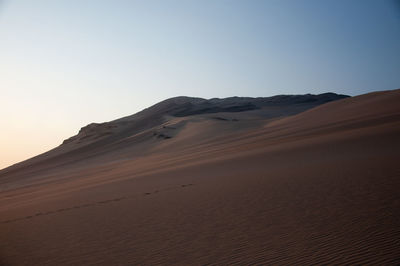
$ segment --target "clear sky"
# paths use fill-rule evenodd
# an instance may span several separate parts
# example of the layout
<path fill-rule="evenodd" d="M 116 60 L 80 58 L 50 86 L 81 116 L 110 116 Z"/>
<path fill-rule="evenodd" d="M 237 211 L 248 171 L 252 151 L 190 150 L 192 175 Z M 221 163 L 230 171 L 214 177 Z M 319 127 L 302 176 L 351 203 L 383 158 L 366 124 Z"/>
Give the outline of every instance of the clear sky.
<path fill-rule="evenodd" d="M 104 1 L 98 0 L 48 0 L 0 1 L 0 110 L 1 118 L 0 141 L 0 168 L 36 155 L 60 144 L 64 139 L 76 134 L 80 127 L 92 122 L 103 122 L 129 115 L 166 98 L 181 95 L 209 98 L 235 96 L 269 96 L 279 94 L 295 94 L 333 92 L 356 95 L 378 90 L 400 88 L 400 2 L 388 0 L 318 0 L 314 1 L 298 0 L 289 1 L 281 0 L 181 0 Z"/>

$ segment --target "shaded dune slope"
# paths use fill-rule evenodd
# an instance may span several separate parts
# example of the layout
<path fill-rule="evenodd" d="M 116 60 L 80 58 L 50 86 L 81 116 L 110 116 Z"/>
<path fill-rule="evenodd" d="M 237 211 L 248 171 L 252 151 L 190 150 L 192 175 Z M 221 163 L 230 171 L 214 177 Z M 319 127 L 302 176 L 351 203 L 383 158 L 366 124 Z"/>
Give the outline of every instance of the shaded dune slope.
<path fill-rule="evenodd" d="M 0 244 L 0 262 L 12 265 L 99 264 L 107 265 L 124 264 L 274 264 L 355 264 L 396 265 L 400 263 L 400 200 L 398 194 L 400 187 L 400 170 L 398 163 L 400 144 L 400 90 L 373 93 L 339 100 L 314 107 L 274 116 L 267 116 L 263 107 L 237 112 L 230 110 L 198 114 L 196 108 L 174 111 L 154 125 L 145 126 L 138 131 L 114 134 L 75 149 L 70 147 L 78 138 L 60 146 L 57 156 L 44 157 L 29 166 L 19 165 L 1 172 L 0 233 L 3 240 Z M 150 111 L 145 110 L 136 116 L 123 118 L 109 123 L 129 123 Z M 89 157 L 75 157 L 86 149 Z M 93 152 L 95 147 L 102 146 L 106 152 Z"/>

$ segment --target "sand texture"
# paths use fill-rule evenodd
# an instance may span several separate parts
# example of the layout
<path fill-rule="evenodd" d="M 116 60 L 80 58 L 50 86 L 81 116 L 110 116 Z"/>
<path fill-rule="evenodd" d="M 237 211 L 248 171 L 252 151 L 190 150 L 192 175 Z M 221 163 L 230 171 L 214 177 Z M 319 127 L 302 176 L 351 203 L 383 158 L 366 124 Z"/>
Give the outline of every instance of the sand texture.
<path fill-rule="evenodd" d="M 347 264 L 399 265 L 400 258 L 400 89 L 340 99 L 326 103 L 311 104 L 314 100 L 292 103 L 265 103 L 233 98 L 223 103 L 181 98 L 165 102 L 135 115 L 106 123 L 89 125 L 52 151 L 0 171 L 0 265 L 153 265 L 162 264 L 193 265 L 247 265 L 252 264 L 275 265 Z"/>

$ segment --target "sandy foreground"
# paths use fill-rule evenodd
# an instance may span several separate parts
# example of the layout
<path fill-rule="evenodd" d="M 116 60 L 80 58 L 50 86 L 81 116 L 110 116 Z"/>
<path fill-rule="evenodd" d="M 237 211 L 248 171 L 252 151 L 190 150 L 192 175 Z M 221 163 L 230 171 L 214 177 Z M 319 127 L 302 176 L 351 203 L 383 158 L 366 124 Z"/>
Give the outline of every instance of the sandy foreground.
<path fill-rule="evenodd" d="M 26 168 L 3 172 L 0 177 L 0 265 L 136 265 L 175 264 L 187 265 L 268 264 L 272 265 L 353 264 L 399 265 L 400 258 L 400 90 L 367 94 L 327 103 L 296 115 L 278 119 L 260 120 L 232 119 L 239 114 L 224 114 L 224 119 L 208 119 L 196 116 L 183 123 L 182 117 L 170 121 L 163 128 L 172 138 L 157 140 L 140 135 L 125 139 L 119 147 L 101 154 L 101 147 L 86 160 L 81 160 L 72 153 L 69 158 L 46 158 Z M 64 160 L 77 161 L 63 165 Z"/>

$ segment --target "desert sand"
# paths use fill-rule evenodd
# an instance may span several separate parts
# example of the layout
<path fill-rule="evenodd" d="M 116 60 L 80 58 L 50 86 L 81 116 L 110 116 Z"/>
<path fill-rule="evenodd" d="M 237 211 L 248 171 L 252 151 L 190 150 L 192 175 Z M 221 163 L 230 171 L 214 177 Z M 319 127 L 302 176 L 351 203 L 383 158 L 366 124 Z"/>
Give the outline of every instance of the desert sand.
<path fill-rule="evenodd" d="M 331 102 L 312 104 L 314 100 L 285 106 L 277 104 L 263 108 L 232 98 L 227 106 L 209 107 L 210 102 L 180 98 L 162 103 L 151 109 L 132 116 L 101 124 L 91 124 L 52 151 L 0 171 L 0 265 L 148 265 L 167 264 L 190 265 L 264 264 L 268 265 L 353 264 L 395 265 L 400 263 L 400 89 L 337 99 Z M 155 116 L 161 112 L 166 116 Z"/>

